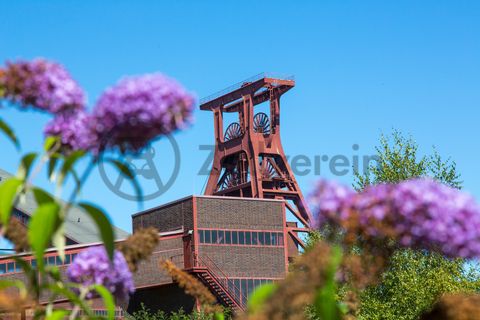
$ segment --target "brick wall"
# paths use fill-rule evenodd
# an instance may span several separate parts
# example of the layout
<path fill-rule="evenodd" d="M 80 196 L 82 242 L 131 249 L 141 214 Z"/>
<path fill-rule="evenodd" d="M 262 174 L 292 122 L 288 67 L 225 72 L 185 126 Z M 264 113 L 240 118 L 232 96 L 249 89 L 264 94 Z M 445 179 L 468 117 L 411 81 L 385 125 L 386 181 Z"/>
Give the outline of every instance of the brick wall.
<path fill-rule="evenodd" d="M 133 216 L 132 219 L 133 229 L 134 233 L 138 228 L 154 226 L 161 232 L 165 232 L 177 230 L 183 227 L 188 230 L 193 228 L 192 203 L 192 198 L 187 198 L 165 205 L 153 209 Z"/>
<path fill-rule="evenodd" d="M 198 228 L 213 228 L 236 229 L 263 230 L 283 230 L 283 218 L 282 203 L 275 201 L 244 199 L 197 197 L 197 222 Z"/>

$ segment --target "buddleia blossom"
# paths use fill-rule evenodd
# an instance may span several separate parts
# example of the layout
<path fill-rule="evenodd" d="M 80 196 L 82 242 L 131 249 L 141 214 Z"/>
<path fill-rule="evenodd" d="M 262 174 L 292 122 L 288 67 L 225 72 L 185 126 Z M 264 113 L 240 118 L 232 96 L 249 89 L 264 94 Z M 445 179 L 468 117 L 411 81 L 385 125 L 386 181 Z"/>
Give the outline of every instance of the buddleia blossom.
<path fill-rule="evenodd" d="M 84 108 L 85 98 L 83 91 L 62 65 L 43 59 L 37 59 L 30 61 L 20 61 L 7 64 L 0 77 L 0 87 L 2 87 L 4 97 L 24 107 L 31 106 L 38 109 L 56 114 L 58 113 L 75 111 Z"/>
<path fill-rule="evenodd" d="M 177 129 L 184 128 L 190 121 L 194 106 L 194 97 L 174 80 L 160 74 L 150 74 L 142 76 L 125 78 L 112 87 L 106 90 L 101 96 L 93 111 L 93 116 L 96 125 L 95 130 L 101 149 L 118 147 L 122 150 L 138 151 L 151 141 L 161 135 L 167 134 Z"/>
<path fill-rule="evenodd" d="M 396 239 L 398 244 L 407 247 L 433 249 L 438 250 L 447 256 L 469 258 L 480 257 L 480 207 L 471 196 L 460 191 L 426 178 L 420 178 L 402 182 L 397 184 L 381 184 L 369 187 L 364 191 L 346 199 L 348 201 L 338 200 L 333 201 L 336 205 L 321 206 L 318 215 L 321 223 L 322 216 L 328 215 L 332 216 L 336 214 L 339 221 L 345 225 L 352 227 L 352 219 L 356 224 L 356 231 L 360 230 L 362 237 L 376 239 Z"/>
<path fill-rule="evenodd" d="M 87 287 L 96 284 L 105 286 L 117 299 L 124 300 L 128 299 L 129 295 L 134 292 L 134 285 L 132 276 L 124 257 L 119 251 L 115 251 L 113 262 L 109 260 L 104 246 L 97 246 L 91 247 L 79 253 L 67 270 L 67 276 L 70 281 Z M 88 297 L 92 297 L 90 292 Z"/>
<path fill-rule="evenodd" d="M 83 111 L 79 111 L 73 114 L 59 114 L 46 125 L 44 132 L 46 136 L 55 136 L 59 137 L 62 145 L 62 150 L 67 152 L 71 151 L 84 150 L 86 151 L 92 149 L 96 142 L 96 137 L 92 128 L 92 120 L 90 115 Z"/>
<path fill-rule="evenodd" d="M 313 192 L 309 197 L 310 203 L 314 209 L 316 226 L 319 227 L 329 219 L 331 214 L 336 215 L 341 212 L 346 207 L 354 193 L 351 189 L 334 181 L 321 179 L 315 186 Z"/>

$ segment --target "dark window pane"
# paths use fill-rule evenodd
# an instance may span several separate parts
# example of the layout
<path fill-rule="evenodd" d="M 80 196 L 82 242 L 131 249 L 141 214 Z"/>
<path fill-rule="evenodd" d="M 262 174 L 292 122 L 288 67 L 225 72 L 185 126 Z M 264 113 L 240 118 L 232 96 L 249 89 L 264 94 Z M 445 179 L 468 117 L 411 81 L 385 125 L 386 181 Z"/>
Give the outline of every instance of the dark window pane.
<path fill-rule="evenodd" d="M 260 285 L 261 283 L 260 279 L 255 279 L 254 282 L 254 286 L 256 287 Z"/>
<path fill-rule="evenodd" d="M 240 299 L 240 281 L 239 279 L 235 279 L 234 281 L 235 287 L 235 296 L 238 298 L 236 299 Z"/>
<path fill-rule="evenodd" d="M 226 243 L 225 242 L 225 235 L 224 237 L 225 232 L 223 230 L 219 230 L 221 231 L 218 231 L 218 239 L 217 243 L 222 244 Z"/>
<path fill-rule="evenodd" d="M 280 233 L 278 235 L 278 244 L 281 246 L 285 245 L 284 244 L 283 239 L 283 235 L 284 234 Z"/>
<path fill-rule="evenodd" d="M 231 244 L 231 232 L 229 231 L 225 231 L 226 244 Z"/>
<path fill-rule="evenodd" d="M 245 233 L 245 243 L 246 245 L 250 245 L 252 244 L 251 241 L 251 233 L 252 232 L 248 231 L 246 232 Z"/>
<path fill-rule="evenodd" d="M 267 245 L 271 245 L 271 243 L 270 232 L 265 232 L 265 243 L 263 244 Z"/>
<path fill-rule="evenodd" d="M 260 245 L 264 245 L 264 233 L 262 232 L 258 232 L 258 244 Z"/>
<path fill-rule="evenodd" d="M 272 245 L 278 245 L 277 240 L 277 233 L 273 233 L 272 231 L 271 236 L 271 241 Z"/>
<path fill-rule="evenodd" d="M 258 243 L 258 233 L 256 232 L 252 232 L 252 245 L 257 245 Z"/>
<path fill-rule="evenodd" d="M 32 267 L 36 267 L 37 263 L 36 259 L 32 259 L 31 262 Z"/>
<path fill-rule="evenodd" d="M 6 266 L 3 262 L 1 265 L 0 263 L 0 274 L 5 274 L 6 272 Z"/>
<path fill-rule="evenodd" d="M 63 265 L 63 261 L 62 263 L 60 256 L 57 256 L 56 259 L 56 265 Z"/>
<path fill-rule="evenodd" d="M 199 240 L 200 243 L 204 243 L 204 231 L 202 230 L 198 230 Z"/>
<path fill-rule="evenodd" d="M 65 257 L 65 264 L 70 264 L 71 262 L 71 255 L 69 254 L 68 253 Z"/>
<path fill-rule="evenodd" d="M 16 265 L 15 270 L 17 272 L 21 272 L 22 270 L 21 265 L 17 263 L 14 265 Z"/>
<path fill-rule="evenodd" d="M 248 290 L 247 285 L 247 279 L 241 279 L 241 287 L 242 297 L 247 295 Z"/>
<path fill-rule="evenodd" d="M 7 264 L 7 272 L 14 272 L 15 269 L 14 262 L 11 262 Z"/>
<path fill-rule="evenodd" d="M 254 280 L 252 279 L 248 279 L 248 295 L 251 295 L 249 294 L 253 291 L 254 287 Z"/>
<path fill-rule="evenodd" d="M 210 230 L 204 230 L 205 234 L 205 243 L 211 243 L 211 235 Z"/>
<path fill-rule="evenodd" d="M 238 235 L 237 231 L 232 231 L 232 244 L 238 244 Z"/>
<path fill-rule="evenodd" d="M 73 262 L 77 255 L 77 253 L 73 253 L 75 254 L 72 254 L 72 262 Z"/>
<path fill-rule="evenodd" d="M 245 239 L 244 232 L 242 231 L 240 231 L 238 232 L 239 236 L 239 243 L 240 245 L 244 245 L 245 243 Z"/>
<path fill-rule="evenodd" d="M 55 256 L 50 256 L 52 257 L 48 257 L 48 265 L 55 265 Z"/>
<path fill-rule="evenodd" d="M 212 234 L 211 236 L 212 240 L 211 238 L 211 243 L 215 243 L 213 244 L 217 243 L 217 232 L 216 230 L 212 230 L 211 232 Z"/>

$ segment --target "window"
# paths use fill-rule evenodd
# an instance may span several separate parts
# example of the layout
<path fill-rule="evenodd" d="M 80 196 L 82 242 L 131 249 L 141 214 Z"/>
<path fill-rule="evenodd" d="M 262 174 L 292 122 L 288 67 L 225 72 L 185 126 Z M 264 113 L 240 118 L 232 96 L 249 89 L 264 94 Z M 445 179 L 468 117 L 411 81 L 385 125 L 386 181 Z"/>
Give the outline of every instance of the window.
<path fill-rule="evenodd" d="M 56 260 L 56 265 L 63 265 L 63 263 L 59 255 L 58 257 L 57 255 Z"/>
<path fill-rule="evenodd" d="M 247 279 L 241 279 L 241 286 L 242 298 L 247 295 L 248 290 L 247 289 Z"/>
<path fill-rule="evenodd" d="M 244 245 L 245 243 L 245 235 L 243 231 L 239 231 L 238 233 L 239 237 L 239 243 L 240 245 Z"/>
<path fill-rule="evenodd" d="M 15 271 L 15 267 L 14 262 L 9 262 L 7 265 L 7 272 L 9 272 L 10 273 Z"/>
<path fill-rule="evenodd" d="M 264 243 L 264 233 L 262 232 L 258 232 L 258 245 L 263 245 Z"/>
<path fill-rule="evenodd" d="M 48 258 L 48 265 L 55 265 L 55 256 L 51 256 L 49 257 Z"/>
<path fill-rule="evenodd" d="M 227 244 L 231 244 L 231 232 L 229 231 L 225 231 L 225 236 L 226 240 L 225 243 Z"/>
<path fill-rule="evenodd" d="M 212 230 L 211 233 L 212 234 L 211 237 L 212 238 L 210 243 L 217 243 L 217 232 L 216 230 Z"/>
<path fill-rule="evenodd" d="M 248 279 L 248 295 L 251 295 L 249 294 L 253 291 L 254 287 L 254 280 L 252 279 Z"/>
<path fill-rule="evenodd" d="M 199 241 L 200 243 L 204 243 L 204 232 L 203 230 L 199 230 L 198 233 L 199 237 Z"/>
<path fill-rule="evenodd" d="M 232 244 L 238 244 L 238 235 L 237 231 L 232 231 Z"/>
<path fill-rule="evenodd" d="M 271 244 L 274 245 L 278 245 L 277 240 L 277 233 L 271 233 Z"/>
<path fill-rule="evenodd" d="M 21 265 L 17 263 L 15 263 L 15 272 L 21 272 L 22 270 Z"/>
<path fill-rule="evenodd" d="M 252 245 L 257 245 L 258 243 L 258 233 L 256 232 L 252 232 Z"/>
<path fill-rule="evenodd" d="M 222 244 L 226 243 L 225 242 L 225 238 L 224 233 L 226 233 L 222 230 L 221 230 L 219 231 L 218 232 L 218 238 L 217 243 Z"/>
<path fill-rule="evenodd" d="M 211 235 L 210 230 L 206 230 L 204 231 L 205 233 L 205 243 L 211 243 Z"/>
<path fill-rule="evenodd" d="M 252 244 L 251 241 L 251 232 L 245 232 L 245 243 L 246 245 L 250 245 Z"/>
<path fill-rule="evenodd" d="M 36 268 L 35 267 L 37 266 L 37 260 L 36 259 L 32 259 L 31 262 L 32 267 Z"/>
<path fill-rule="evenodd" d="M 271 245 L 271 243 L 270 232 L 265 232 L 265 240 L 264 244 L 267 245 Z"/>
<path fill-rule="evenodd" d="M 6 266 L 3 262 L 1 265 L 0 263 L 0 274 L 5 274 L 6 272 Z"/>
<path fill-rule="evenodd" d="M 283 239 L 283 235 L 282 233 L 278 233 L 278 244 L 281 246 L 285 245 L 284 244 Z"/>
<path fill-rule="evenodd" d="M 70 261 L 71 258 L 71 255 L 69 254 L 68 253 L 65 257 L 65 264 L 70 264 L 71 263 L 71 259 Z"/>

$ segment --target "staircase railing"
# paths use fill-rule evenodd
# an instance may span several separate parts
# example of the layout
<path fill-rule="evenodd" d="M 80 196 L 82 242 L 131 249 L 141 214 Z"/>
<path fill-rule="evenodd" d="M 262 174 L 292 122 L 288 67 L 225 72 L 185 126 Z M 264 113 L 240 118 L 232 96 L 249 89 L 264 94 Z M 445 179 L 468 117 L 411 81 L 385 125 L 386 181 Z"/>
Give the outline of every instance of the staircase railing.
<path fill-rule="evenodd" d="M 209 271 L 214 279 L 216 280 L 223 290 L 227 292 L 238 306 L 244 311 L 246 309 L 246 305 L 247 297 L 243 291 L 238 288 L 233 280 L 228 277 L 222 270 L 212 259 L 205 255 L 195 255 L 195 265 L 201 267 L 206 267 Z M 231 287 L 234 291 L 232 293 Z"/>

